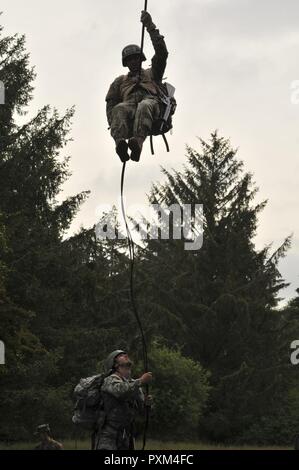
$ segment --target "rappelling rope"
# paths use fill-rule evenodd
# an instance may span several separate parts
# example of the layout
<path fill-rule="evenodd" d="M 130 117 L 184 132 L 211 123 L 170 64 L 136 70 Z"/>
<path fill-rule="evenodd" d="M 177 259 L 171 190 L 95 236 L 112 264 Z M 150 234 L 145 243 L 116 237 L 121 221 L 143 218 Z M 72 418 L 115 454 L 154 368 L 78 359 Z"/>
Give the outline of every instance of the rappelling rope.
<path fill-rule="evenodd" d="M 141 321 L 139 315 L 135 299 L 134 290 L 134 269 L 135 257 L 134 242 L 128 225 L 127 220 L 124 202 L 124 182 L 125 176 L 126 162 L 124 162 L 123 165 L 121 177 L 121 205 L 123 217 L 125 224 L 127 235 L 128 245 L 129 249 L 130 263 L 130 292 L 131 302 L 134 314 L 140 331 L 142 343 L 142 350 L 144 367 L 144 371 L 148 373 L 148 361 L 147 346 L 143 329 Z M 145 408 L 145 421 L 143 439 L 143 446 L 142 450 L 144 450 L 146 445 L 146 437 L 149 421 L 149 410 L 147 405 Z M 149 392 L 149 388 L 146 384 L 146 391 L 147 397 Z"/>
<path fill-rule="evenodd" d="M 124 162 L 123 165 L 121 177 L 121 203 L 122 213 L 126 228 L 129 252 L 130 260 L 130 294 L 132 307 L 140 332 L 142 344 L 142 350 L 144 370 L 146 372 L 148 372 L 148 361 L 147 346 L 145 337 L 141 321 L 139 315 L 135 299 L 134 290 L 134 271 L 135 257 L 134 242 L 128 225 L 127 220 L 124 202 L 124 182 L 125 176 L 126 162 Z M 145 408 L 145 420 L 143 438 L 143 445 L 142 450 L 144 450 L 146 445 L 146 438 L 149 421 L 149 409 L 147 405 Z M 139 75 L 139 79 L 141 79 L 142 61 L 142 57 L 144 45 L 145 27 L 143 23 L 142 30 L 141 45 L 140 62 Z M 145 0 L 144 11 L 147 11 L 147 5 L 149 1 Z M 149 391 L 149 387 L 150 386 L 146 385 L 146 393 L 148 397 Z"/>
<path fill-rule="evenodd" d="M 146 344 L 145 337 L 141 321 L 139 316 L 138 311 L 136 304 L 134 292 L 134 272 L 135 256 L 134 243 L 127 221 L 126 213 L 124 203 L 124 180 L 125 176 L 126 162 L 124 162 L 122 170 L 121 181 L 121 202 L 122 212 L 125 224 L 127 235 L 129 251 L 130 259 L 130 291 L 133 310 L 140 330 L 142 341 L 143 349 L 143 359 L 145 371 L 149 370 L 148 369 L 147 344 Z"/>
<path fill-rule="evenodd" d="M 141 44 L 140 60 L 139 71 L 139 81 L 141 80 L 142 64 L 142 58 L 144 46 L 145 31 L 145 27 L 144 23 L 142 27 Z M 161 136 L 162 135 L 166 148 L 167 152 L 169 152 L 170 151 L 168 142 L 166 137 L 164 133 L 162 132 Z M 151 154 L 154 155 L 153 139 L 153 135 L 151 134 L 150 136 L 150 140 Z M 148 1 L 149 0 L 145 0 L 144 9 L 145 13 L 147 11 Z M 138 105 L 137 98 L 136 99 L 136 105 Z"/>
<path fill-rule="evenodd" d="M 142 26 L 141 44 L 140 62 L 139 77 L 141 77 L 142 60 L 142 56 L 144 47 L 145 27 L 144 23 Z M 148 0 L 145 0 L 144 9 L 145 13 L 147 10 Z"/>

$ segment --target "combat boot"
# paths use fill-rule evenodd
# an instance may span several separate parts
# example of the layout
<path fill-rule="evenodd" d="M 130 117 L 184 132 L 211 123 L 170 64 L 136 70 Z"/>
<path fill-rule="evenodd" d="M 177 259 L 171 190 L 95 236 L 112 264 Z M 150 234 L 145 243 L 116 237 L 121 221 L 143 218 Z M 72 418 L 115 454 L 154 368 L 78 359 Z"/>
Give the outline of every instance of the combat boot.
<path fill-rule="evenodd" d="M 128 145 L 131 151 L 131 155 L 130 156 L 131 160 L 138 162 L 140 160 L 140 156 L 142 151 L 143 145 L 143 143 L 145 139 L 141 137 L 131 137 L 133 138 L 129 139 Z"/>
<path fill-rule="evenodd" d="M 123 163 L 129 160 L 130 158 L 130 157 L 128 153 L 128 145 L 126 141 L 127 140 L 122 139 L 116 142 L 116 152 L 120 158 L 120 159 Z"/>

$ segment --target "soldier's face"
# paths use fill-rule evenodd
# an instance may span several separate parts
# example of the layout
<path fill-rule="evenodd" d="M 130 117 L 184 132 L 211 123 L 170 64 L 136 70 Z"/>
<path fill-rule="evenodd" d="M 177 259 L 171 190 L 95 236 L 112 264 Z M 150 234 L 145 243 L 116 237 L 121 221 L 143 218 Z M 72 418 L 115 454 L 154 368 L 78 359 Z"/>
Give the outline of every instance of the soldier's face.
<path fill-rule="evenodd" d="M 129 378 L 131 377 L 132 363 L 128 355 L 122 355 L 117 358 L 117 370 L 123 377 L 128 379 Z"/>
<path fill-rule="evenodd" d="M 127 58 L 126 63 L 127 66 L 132 73 L 136 73 L 139 71 L 140 65 L 140 55 L 132 55 Z"/>

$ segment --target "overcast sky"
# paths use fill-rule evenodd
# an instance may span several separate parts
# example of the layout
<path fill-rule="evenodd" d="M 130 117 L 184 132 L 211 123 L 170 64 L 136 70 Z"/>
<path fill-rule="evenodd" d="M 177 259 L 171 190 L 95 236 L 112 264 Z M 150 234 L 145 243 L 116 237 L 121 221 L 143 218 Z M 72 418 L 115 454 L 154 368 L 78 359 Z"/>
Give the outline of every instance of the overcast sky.
<path fill-rule="evenodd" d="M 197 136 L 207 139 L 213 130 L 218 129 L 220 135 L 230 139 L 233 147 L 239 147 L 239 157 L 244 161 L 246 170 L 252 172 L 257 185 L 260 189 L 256 201 L 268 199 L 268 205 L 260 217 L 256 244 L 258 248 L 272 242 L 275 250 L 290 233 L 294 233 L 292 248 L 280 265 L 281 274 L 292 285 L 280 293 L 288 300 L 299 286 L 299 220 L 298 215 L 299 131 L 299 105 L 291 102 L 291 84 L 299 78 L 299 0 L 149 0 L 149 11 L 166 40 L 169 52 L 168 66 L 165 75 L 176 87 L 178 105 L 173 136 L 168 137 L 172 153 L 167 154 L 161 138 L 155 138 L 156 155 L 152 157 L 147 142 L 140 164 L 129 163 L 126 185 L 127 204 L 146 203 L 146 196 L 153 182 L 161 180 L 160 166 L 180 169 L 185 161 L 185 143 L 199 149 Z M 104 99 L 108 88 L 113 79 L 124 72 L 121 63 L 121 49 L 129 43 L 140 43 L 141 28 L 140 14 L 144 0 L 69 0 L 45 2 L 38 0 L 1 0 L 2 19 L 5 34 L 25 33 L 32 63 L 36 68 L 35 94 L 27 117 L 32 117 L 45 103 L 56 107 L 62 113 L 69 107 L 77 105 L 72 130 L 73 140 L 62 153 L 71 156 L 70 165 L 72 176 L 65 186 L 64 197 L 89 189 L 91 193 L 72 226 L 72 232 L 82 225 L 88 227 L 97 222 L 97 209 L 102 203 L 118 204 L 121 165 L 114 152 L 114 145 L 107 128 Z M 153 51 L 148 35 L 144 46 L 149 66 Z"/>

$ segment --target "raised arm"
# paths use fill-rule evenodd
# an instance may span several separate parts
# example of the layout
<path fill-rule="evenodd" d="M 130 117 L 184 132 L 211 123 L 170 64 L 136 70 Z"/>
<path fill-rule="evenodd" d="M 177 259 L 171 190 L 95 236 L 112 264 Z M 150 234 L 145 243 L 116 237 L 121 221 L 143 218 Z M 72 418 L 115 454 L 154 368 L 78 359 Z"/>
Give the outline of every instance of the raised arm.
<path fill-rule="evenodd" d="M 119 377 L 114 374 L 105 379 L 104 383 L 101 388 L 102 392 L 107 393 L 112 395 L 118 399 L 128 399 L 133 398 L 138 399 L 140 395 L 140 388 L 142 384 L 141 380 L 139 379 L 132 381 L 124 381 Z"/>
<path fill-rule="evenodd" d="M 141 22 L 143 23 L 149 34 L 155 51 L 155 54 L 152 59 L 152 69 L 153 79 L 157 82 L 161 82 L 165 71 L 168 56 L 168 52 L 164 38 L 160 33 L 156 26 L 153 22 L 151 16 L 148 12 L 142 11 L 141 18 Z"/>

